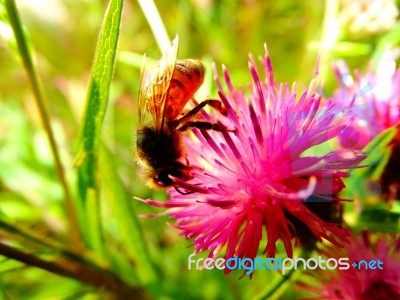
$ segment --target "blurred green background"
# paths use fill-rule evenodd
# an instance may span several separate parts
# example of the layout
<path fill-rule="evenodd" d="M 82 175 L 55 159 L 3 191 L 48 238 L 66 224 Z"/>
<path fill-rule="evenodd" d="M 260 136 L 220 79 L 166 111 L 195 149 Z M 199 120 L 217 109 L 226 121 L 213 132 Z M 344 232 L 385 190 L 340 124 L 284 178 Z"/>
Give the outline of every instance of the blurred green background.
<path fill-rule="evenodd" d="M 250 280 L 247 276 L 240 280 L 241 271 L 234 272 L 226 276 L 220 271 L 187 271 L 187 257 L 192 253 L 191 242 L 178 235 L 178 231 L 167 225 L 168 218 L 136 219 L 136 215 L 162 212 L 135 200 L 133 196 L 160 200 L 167 198 L 165 191 L 150 191 L 138 177 L 132 151 L 137 118 L 137 98 L 142 57 L 144 53 L 151 59 L 160 59 L 161 51 L 139 4 L 133 0 L 124 2 L 117 57 L 102 134 L 102 141 L 107 149 L 106 163 L 100 169 L 101 185 L 99 206 L 101 214 L 104 248 L 104 253 L 89 252 L 88 256 L 132 286 L 139 286 L 155 299 L 246 299 L 262 295 L 272 281 L 280 279 L 280 275 L 270 272 L 259 272 Z M 180 41 L 179 58 L 200 58 L 206 63 L 208 75 L 202 93 L 208 96 L 216 95 L 216 87 L 212 80 L 211 62 L 226 65 L 236 85 L 246 85 L 251 79 L 247 66 L 249 52 L 255 56 L 264 55 L 263 43 L 267 42 L 277 82 L 298 82 L 300 88 L 306 86 L 313 76 L 320 41 L 331 35 L 322 24 L 327 21 L 326 2 L 309 0 L 266 1 L 248 0 L 237 1 L 219 0 L 154 1 L 170 38 L 179 35 Z M 4 220 L 44 240 L 51 239 L 69 247 L 69 220 L 65 211 L 64 197 L 48 143 L 26 74 L 15 46 L 8 38 L 13 34 L 6 25 L 4 5 L 1 0 L 0 78 L 0 215 Z M 90 73 L 99 32 L 108 1 L 90 0 L 42 0 L 38 1 L 16 0 L 18 8 L 33 53 L 34 63 L 42 85 L 53 130 L 73 199 L 79 197 L 76 171 L 73 164 L 77 154 Z M 0 256 L 0 299 L 115 299 L 112 293 L 5 258 Z M 332 49 L 323 53 L 322 70 L 328 68 L 331 57 L 346 57 L 351 66 L 365 69 L 371 57 L 382 45 L 392 29 L 373 34 L 341 32 Z M 140 245 L 127 241 L 128 237 L 122 234 L 111 198 L 125 198 L 135 223 L 133 235 Z M 12 234 L 3 225 L 0 238 L 5 242 L 45 258 L 58 258 L 59 251 L 30 245 L 18 234 Z M 141 257 L 148 260 L 154 277 L 137 275 L 137 251 L 145 252 Z M 297 299 L 288 282 L 282 293 L 274 298 Z M 328 94 L 334 81 L 329 72 L 322 73 Z M 340 40 L 348 43 L 335 48 Z M 114 179 L 119 183 L 110 185 Z M 395 46 L 398 41 L 392 37 Z"/>

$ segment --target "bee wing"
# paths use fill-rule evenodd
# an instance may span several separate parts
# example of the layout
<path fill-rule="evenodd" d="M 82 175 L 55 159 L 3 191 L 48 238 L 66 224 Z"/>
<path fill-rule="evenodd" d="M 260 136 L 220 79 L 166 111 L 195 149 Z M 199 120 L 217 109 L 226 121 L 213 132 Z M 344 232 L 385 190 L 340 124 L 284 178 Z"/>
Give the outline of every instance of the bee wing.
<path fill-rule="evenodd" d="M 143 64 L 141 75 L 141 79 L 139 95 L 139 125 L 141 126 L 145 122 L 146 114 L 150 114 L 152 116 L 153 126 L 156 131 L 162 130 L 164 125 L 164 112 L 168 99 L 168 91 L 175 68 L 177 58 L 178 46 L 178 36 L 173 41 L 171 46 L 164 54 L 160 61 L 155 73 L 150 77 L 145 73 L 145 69 Z"/>
<path fill-rule="evenodd" d="M 148 80 L 145 79 L 145 71 L 146 59 L 146 55 L 144 55 L 141 71 L 140 80 L 140 84 L 138 100 L 139 125 L 140 127 L 143 125 L 145 112 L 145 102 L 149 91 Z"/>

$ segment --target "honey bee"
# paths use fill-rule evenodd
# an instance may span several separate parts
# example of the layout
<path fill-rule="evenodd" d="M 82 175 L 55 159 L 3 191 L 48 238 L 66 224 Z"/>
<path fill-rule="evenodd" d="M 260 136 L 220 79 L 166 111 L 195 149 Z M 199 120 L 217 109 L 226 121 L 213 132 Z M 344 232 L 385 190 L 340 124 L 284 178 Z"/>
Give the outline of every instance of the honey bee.
<path fill-rule="evenodd" d="M 188 182 L 192 177 L 190 173 L 192 168 L 186 158 L 182 138 L 182 132 L 190 127 L 195 127 L 206 130 L 211 129 L 220 131 L 223 126 L 219 123 L 217 124 L 204 121 L 193 121 L 193 117 L 206 105 L 209 105 L 226 115 L 226 111 L 219 100 L 210 99 L 203 101 L 187 112 L 183 113 L 185 106 L 203 82 L 205 70 L 204 66 L 200 61 L 191 59 L 177 60 L 178 44 L 178 37 L 176 37 L 171 46 L 163 55 L 156 70 L 151 78 L 145 79 L 144 67 L 142 71 L 138 101 L 139 115 L 139 122 L 136 139 L 136 153 L 139 166 L 142 170 L 144 178 L 148 186 L 155 189 L 160 189 L 173 186 L 181 193 L 174 183 L 172 176 Z"/>

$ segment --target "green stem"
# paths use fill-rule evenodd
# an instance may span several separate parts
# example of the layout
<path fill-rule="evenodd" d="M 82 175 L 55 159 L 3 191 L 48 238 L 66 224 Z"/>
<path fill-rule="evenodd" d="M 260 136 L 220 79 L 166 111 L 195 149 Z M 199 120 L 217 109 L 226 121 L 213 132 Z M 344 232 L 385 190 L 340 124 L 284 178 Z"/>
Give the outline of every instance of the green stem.
<path fill-rule="evenodd" d="M 38 257 L 7 245 L 0 243 L 0 254 L 28 265 L 37 267 L 55 274 L 75 279 L 87 284 L 91 285 L 99 289 L 103 288 L 112 292 L 119 297 L 118 299 L 143 299 L 147 297 L 143 290 L 139 288 L 132 288 L 128 286 L 108 270 L 97 267 L 98 266 L 77 264 L 75 262 L 62 259 L 55 259 L 51 261 L 44 260 Z"/>
<path fill-rule="evenodd" d="M 50 123 L 48 114 L 46 108 L 43 93 L 39 83 L 38 76 L 34 67 L 30 53 L 23 31 L 22 26 L 14 0 L 5 0 L 8 15 L 17 43 L 24 67 L 27 73 L 33 92 L 42 122 L 50 144 L 56 167 L 57 174 L 64 192 L 66 209 L 70 223 L 71 240 L 73 248 L 78 251 L 82 249 L 82 245 L 77 216 L 76 215 L 70 191 L 66 180 L 64 168 L 62 163 L 60 157 L 52 129 Z"/>
<path fill-rule="evenodd" d="M 331 51 L 335 46 L 339 38 L 340 34 L 340 26 L 337 16 L 339 8 L 339 0 L 326 0 L 325 5 L 324 15 L 323 28 L 321 40 L 321 45 L 323 53 L 321 57 L 320 64 L 320 70 L 321 78 L 324 79 L 327 73 L 330 69 L 329 62 L 331 58 Z"/>
<path fill-rule="evenodd" d="M 90 260 L 85 252 L 76 253 L 62 244 L 48 237 L 44 237 L 39 234 L 35 231 L 25 228 L 19 226 L 14 224 L 11 224 L 4 220 L 0 220 L 0 229 L 2 232 L 2 236 L 4 236 L 11 240 L 20 242 L 28 247 L 41 248 L 45 247 L 47 251 L 48 250 L 56 251 L 62 255 L 79 263 L 83 262 L 87 264 L 96 262 L 96 264 L 101 265 L 105 262 L 100 260 L 96 257 L 90 257 Z"/>
<path fill-rule="evenodd" d="M 293 275 L 298 270 L 293 268 L 289 270 L 289 272 L 284 275 L 283 275 L 271 285 L 268 286 L 266 290 L 263 291 L 254 297 L 254 300 L 269 299 L 276 294 L 283 285 L 285 283 L 289 280 L 290 280 Z M 311 253 L 310 249 L 305 249 L 301 252 L 300 257 L 307 259 L 309 258 Z"/>
<path fill-rule="evenodd" d="M 164 49 L 171 47 L 171 42 L 161 17 L 153 0 L 137 0 L 146 18 L 156 40 L 162 54 L 166 50 Z"/>
<path fill-rule="evenodd" d="M 268 286 L 268 289 L 264 291 L 255 297 L 254 300 L 268 299 L 275 294 L 284 283 L 290 279 L 293 274 L 296 270 L 292 269 L 287 273 L 287 274 L 281 277 L 273 283 L 272 282 L 272 287 Z"/>

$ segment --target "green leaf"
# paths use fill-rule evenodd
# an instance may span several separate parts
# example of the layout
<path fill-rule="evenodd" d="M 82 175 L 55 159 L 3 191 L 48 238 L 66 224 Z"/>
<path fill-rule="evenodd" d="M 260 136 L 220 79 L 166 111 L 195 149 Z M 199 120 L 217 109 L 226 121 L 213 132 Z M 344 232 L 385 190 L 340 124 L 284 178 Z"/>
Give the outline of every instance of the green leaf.
<path fill-rule="evenodd" d="M 148 283 L 154 281 L 156 274 L 149 255 L 149 251 L 146 246 L 142 230 L 138 221 L 137 216 L 133 209 L 132 203 L 134 200 L 127 195 L 116 171 L 116 167 L 113 161 L 111 154 L 105 149 L 101 152 L 100 161 L 102 182 L 104 185 L 106 192 L 106 198 L 111 208 L 113 216 L 115 216 L 118 226 L 118 230 L 121 234 L 121 242 L 127 253 L 129 260 L 134 262 L 141 283 Z"/>
<path fill-rule="evenodd" d="M 143 54 L 138 54 L 130 52 L 124 51 L 120 51 L 119 50 L 117 59 L 121 62 L 128 65 L 132 66 L 138 69 L 139 70 L 141 70 L 142 66 L 143 66 L 144 58 Z M 152 67 L 152 66 L 156 67 L 158 62 L 159 61 L 151 59 L 147 57 L 146 58 L 146 66 Z"/>
<path fill-rule="evenodd" d="M 400 213 L 393 212 L 388 210 L 385 205 L 376 205 L 372 206 L 369 206 L 363 209 L 361 213 L 358 221 L 356 227 L 356 231 L 366 228 L 371 231 L 378 231 L 398 233 L 400 232 Z"/>
<path fill-rule="evenodd" d="M 29 79 L 36 104 L 41 119 L 50 145 L 59 181 L 64 191 L 66 209 L 70 223 L 71 241 L 71 246 L 78 250 L 81 250 L 81 239 L 75 202 L 74 204 L 67 181 L 63 164 L 60 157 L 59 151 L 50 121 L 42 88 L 35 66 L 32 59 L 30 44 L 23 29 L 22 23 L 20 19 L 16 5 L 14 0 L 5 0 L 5 7 L 7 11 L 7 19 L 13 31 L 15 40 L 22 63 Z M 3 18 L 4 3 L 1 3 L 1 16 Z"/>
<path fill-rule="evenodd" d="M 98 154 L 101 143 L 101 136 L 103 120 L 107 109 L 109 93 L 115 62 L 117 46 L 119 37 L 123 0 L 110 0 L 101 28 L 96 49 L 91 71 L 86 106 L 79 143 L 79 148 L 75 163 L 78 174 L 78 186 L 81 199 L 81 206 L 84 212 L 80 219 L 85 241 L 90 248 L 95 249 L 101 253 L 104 251 L 101 248 L 102 243 L 100 219 L 99 187 L 98 184 Z M 90 197 L 90 206 L 86 205 Z M 89 212 L 86 208 L 90 207 Z"/>
<path fill-rule="evenodd" d="M 333 47 L 329 49 L 329 52 L 333 55 L 331 56 L 340 57 L 350 57 L 366 55 L 370 53 L 372 48 L 371 45 L 363 43 L 359 43 L 349 42 L 341 41 L 343 42 L 337 42 Z M 323 50 L 323 44 L 317 41 L 313 41 L 309 43 L 308 49 L 314 51 L 321 51 L 322 48 Z"/>
<path fill-rule="evenodd" d="M 392 150 L 388 147 L 389 145 L 397 134 L 397 129 L 395 126 L 384 131 L 375 138 L 365 147 L 364 151 L 366 152 L 367 156 L 366 160 L 362 163 L 370 165 L 367 168 L 355 170 L 355 173 L 361 176 L 367 176 L 371 179 L 375 180 L 379 179 L 381 175 L 384 170 L 389 159 Z"/>
<path fill-rule="evenodd" d="M 366 198 L 380 196 L 375 193 L 380 191 L 371 190 L 374 186 L 373 182 L 379 180 L 389 160 L 392 151 L 389 145 L 397 134 L 397 129 L 395 126 L 384 131 L 371 141 L 364 149 L 368 157 L 361 164 L 367 167 L 352 170 L 349 177 L 345 181 L 347 188 L 342 192 L 342 197 L 350 199 L 359 198 L 363 203 Z"/>

